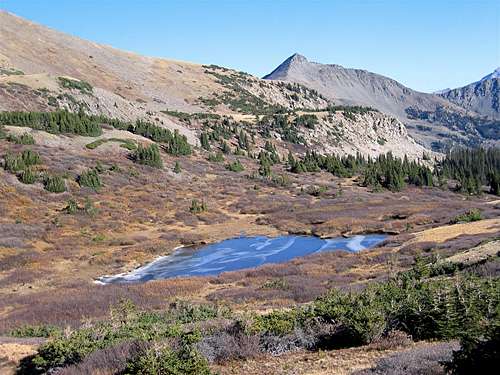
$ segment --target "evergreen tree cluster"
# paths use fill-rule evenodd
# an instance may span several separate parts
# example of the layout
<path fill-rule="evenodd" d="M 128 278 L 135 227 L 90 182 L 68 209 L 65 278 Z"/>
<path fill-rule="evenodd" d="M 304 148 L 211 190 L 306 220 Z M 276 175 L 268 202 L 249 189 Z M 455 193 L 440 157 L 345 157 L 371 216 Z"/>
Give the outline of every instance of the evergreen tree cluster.
<path fill-rule="evenodd" d="M 437 170 L 437 174 L 442 177 L 457 180 L 459 184 L 458 189 L 464 193 L 473 194 L 480 194 L 482 190 L 482 185 L 489 185 L 491 194 L 500 195 L 500 149 L 496 148 L 482 149 L 484 148 L 471 149 L 461 148 L 449 152 L 444 159 L 438 162 Z"/>
<path fill-rule="evenodd" d="M 403 160 L 394 156 L 390 153 L 380 155 L 374 160 L 368 159 L 363 176 L 363 186 L 370 186 L 375 188 L 382 187 L 392 191 L 401 191 L 407 183 L 417 186 L 433 186 L 433 176 L 432 172 L 428 167 L 419 164 L 414 161 L 410 162 L 406 156 Z"/>
<path fill-rule="evenodd" d="M 395 157 L 390 153 L 379 155 L 376 159 L 366 158 L 359 153 L 355 156 L 351 155 L 341 157 L 334 155 L 321 155 L 315 152 L 307 151 L 305 155 L 302 159 L 295 159 L 290 152 L 288 156 L 288 164 L 291 172 L 296 173 L 326 171 L 338 177 L 346 178 L 358 174 L 362 175 L 363 185 L 378 188 L 384 188 L 394 191 L 400 191 L 408 183 L 417 186 L 433 186 L 433 176 L 432 172 L 428 167 L 421 165 L 414 161 L 410 162 L 406 156 L 402 159 Z"/>
<path fill-rule="evenodd" d="M 5 155 L 4 160 L 4 169 L 11 173 L 15 173 L 23 171 L 25 169 L 37 164 L 41 164 L 41 159 L 39 155 L 35 152 L 29 149 L 28 149 L 19 154 L 14 154 L 10 153 Z"/>
<path fill-rule="evenodd" d="M 227 169 L 233 172 L 240 172 L 244 170 L 244 167 L 238 159 L 233 162 L 226 165 L 226 169 Z"/>
<path fill-rule="evenodd" d="M 53 134 L 65 133 L 76 134 L 86 136 L 97 136 L 101 135 L 102 131 L 100 123 L 97 117 L 93 116 L 88 116 L 82 112 L 76 113 L 69 112 L 65 110 L 50 112 L 0 112 L 0 123 L 4 125 L 22 126 L 29 127 L 34 129 L 46 131 Z"/>
<path fill-rule="evenodd" d="M 163 168 L 163 163 L 161 157 L 159 148 L 157 144 L 153 143 L 148 146 L 143 146 L 145 145 L 140 144 L 137 149 L 133 155 L 133 158 L 137 163 L 150 166 L 156 168 Z"/>
<path fill-rule="evenodd" d="M 297 128 L 294 123 L 289 123 L 287 115 L 277 114 L 272 115 L 268 115 L 259 120 L 258 124 L 262 136 L 266 138 L 270 137 L 273 131 L 281 135 L 281 138 L 285 141 L 296 144 L 304 144 L 305 142 L 302 136 L 299 135 Z"/>
<path fill-rule="evenodd" d="M 96 137 L 102 134 L 101 124 L 108 124 L 117 129 L 124 130 L 144 137 L 163 144 L 166 152 L 175 156 L 191 154 L 191 148 L 185 136 L 178 133 L 177 129 L 173 134 L 170 130 L 142 120 L 137 120 L 135 123 L 125 122 L 115 118 L 110 118 L 103 116 L 88 115 L 81 111 L 77 113 L 69 112 L 65 110 L 50 112 L 0 112 L 0 124 L 4 125 L 23 126 L 45 131 L 55 134 L 65 133 Z"/>
<path fill-rule="evenodd" d="M 67 190 L 66 189 L 65 181 L 61 176 L 55 175 L 46 175 L 47 176 L 44 176 L 43 184 L 44 182 L 44 187 L 47 191 L 55 193 L 61 193 Z"/>
<path fill-rule="evenodd" d="M 312 114 L 305 114 L 303 115 L 297 116 L 294 121 L 295 126 L 301 126 L 305 127 L 309 129 L 314 129 L 316 124 L 318 123 L 318 119 L 316 115 Z"/>
<path fill-rule="evenodd" d="M 83 187 L 88 187 L 93 189 L 96 190 L 100 189 L 103 185 L 101 180 L 100 178 L 99 171 L 95 168 L 93 168 L 83 172 L 77 179 L 78 184 Z"/>

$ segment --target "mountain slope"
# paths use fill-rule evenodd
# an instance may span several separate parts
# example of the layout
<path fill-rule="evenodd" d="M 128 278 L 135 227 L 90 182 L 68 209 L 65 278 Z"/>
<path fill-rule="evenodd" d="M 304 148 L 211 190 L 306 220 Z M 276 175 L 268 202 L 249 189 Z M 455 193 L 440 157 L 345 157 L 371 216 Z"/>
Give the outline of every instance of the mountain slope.
<path fill-rule="evenodd" d="M 495 70 L 495 71 L 481 79 L 481 80 L 459 88 L 447 90 L 439 94 L 442 97 L 462 107 L 475 112 L 483 116 L 487 116 L 493 119 L 500 120 L 500 67 Z"/>
<path fill-rule="evenodd" d="M 455 107 L 444 99 L 431 94 L 421 93 L 410 89 L 390 78 L 363 70 L 345 68 L 339 65 L 329 65 L 310 62 L 303 56 L 296 54 L 286 60 L 270 74 L 263 79 L 291 81 L 307 85 L 315 89 L 323 95 L 328 98 L 342 104 L 371 106 L 379 110 L 402 118 L 406 117 L 405 109 L 412 106 L 417 106 L 421 109 L 434 109 L 439 106 Z"/>
<path fill-rule="evenodd" d="M 231 121 L 257 136 L 255 142 L 260 147 L 264 146 L 262 126 L 262 116 L 287 113 L 286 120 L 293 129 L 276 127 L 271 133 L 281 151 L 286 154 L 288 148 L 303 153 L 306 147 L 322 152 L 336 152 L 340 154 L 354 154 L 358 152 L 372 156 L 391 151 L 400 156 L 407 153 L 410 158 L 421 158 L 425 149 L 411 139 L 402 125 L 390 116 L 369 111 L 355 114 L 346 113 L 341 109 L 325 113 L 325 109 L 332 103 L 315 91 L 300 84 L 258 79 L 246 73 L 214 65 L 202 65 L 142 56 L 80 39 L 36 24 L 6 12 L 0 12 L 0 110 L 17 111 L 51 111 L 60 109 L 118 118 L 125 121 L 140 119 L 183 133 L 191 144 L 198 145 L 201 134 L 207 127 L 224 126 L 223 122 Z M 314 130 L 294 123 L 299 109 L 316 113 L 317 125 Z M 301 143 L 296 146 L 289 140 L 297 138 L 283 135 L 290 131 L 300 136 Z M 226 120 L 215 120 L 206 113 Z"/>
<path fill-rule="evenodd" d="M 474 107 L 464 108 L 439 95 L 418 92 L 407 87 L 390 78 L 363 70 L 345 68 L 339 65 L 328 65 L 308 61 L 303 55 L 295 54 L 284 61 L 281 65 L 263 79 L 300 83 L 314 89 L 327 98 L 339 104 L 369 106 L 396 117 L 407 125 L 410 134 L 421 143 L 437 149 L 447 148 L 454 144 L 476 145 L 486 140 L 497 141 L 496 132 L 482 131 L 478 128 L 496 127 L 496 124 L 484 123 L 476 124 L 477 113 L 473 112 Z"/>

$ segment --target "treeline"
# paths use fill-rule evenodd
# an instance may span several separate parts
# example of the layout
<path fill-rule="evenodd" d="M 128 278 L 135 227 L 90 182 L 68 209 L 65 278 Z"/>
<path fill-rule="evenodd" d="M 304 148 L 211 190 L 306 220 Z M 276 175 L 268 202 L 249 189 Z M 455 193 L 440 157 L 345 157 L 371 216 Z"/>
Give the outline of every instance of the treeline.
<path fill-rule="evenodd" d="M 53 134 L 73 134 L 96 137 L 102 134 L 102 124 L 107 124 L 117 129 L 124 130 L 147 138 L 164 145 L 164 150 L 168 153 L 175 156 L 184 155 L 189 155 L 192 151 L 187 139 L 184 135 L 179 134 L 177 130 L 172 133 L 170 130 L 142 120 L 137 120 L 135 123 L 122 121 L 118 119 L 101 116 L 88 115 L 81 111 L 77 113 L 73 113 L 65 110 L 50 112 L 0 112 L 0 125 L 8 125 L 29 127 L 34 129 L 46 131 Z"/>
<path fill-rule="evenodd" d="M 68 133 L 94 137 L 102 134 L 102 129 L 99 120 L 94 116 L 88 116 L 82 112 L 76 113 L 72 113 L 65 110 L 52 112 L 22 112 L 18 111 L 12 112 L 0 112 L 0 124 L 6 125 L 21 126 L 29 127 L 34 129 L 46 131 L 53 134 Z"/>
<path fill-rule="evenodd" d="M 436 173 L 443 178 L 450 178 L 458 181 L 458 190 L 465 193 L 472 194 L 481 194 L 483 185 L 489 186 L 491 194 L 500 195 L 500 148 L 478 149 L 468 149 L 462 148 L 456 150 L 450 151 L 443 160 L 438 162 Z"/>
<path fill-rule="evenodd" d="M 431 170 L 427 166 L 421 165 L 414 161 L 410 162 L 406 156 L 402 159 L 395 157 L 390 153 L 379 155 L 376 159 L 366 158 L 359 153 L 355 156 L 351 155 L 341 157 L 336 155 L 322 155 L 308 151 L 302 159 L 296 160 L 290 152 L 288 159 L 290 171 L 294 173 L 326 171 L 338 177 L 346 178 L 356 175 L 361 175 L 362 184 L 376 189 L 381 188 L 385 188 L 394 191 L 399 191 L 404 188 L 406 183 L 418 186 L 433 186 L 433 175 Z"/>

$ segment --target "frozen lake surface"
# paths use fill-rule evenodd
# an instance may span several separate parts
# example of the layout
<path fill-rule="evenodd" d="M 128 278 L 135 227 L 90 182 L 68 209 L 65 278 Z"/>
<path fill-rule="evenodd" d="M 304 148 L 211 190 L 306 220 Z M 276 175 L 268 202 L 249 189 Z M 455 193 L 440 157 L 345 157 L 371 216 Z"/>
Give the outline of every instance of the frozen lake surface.
<path fill-rule="evenodd" d="M 114 283 L 143 282 L 151 280 L 178 277 L 217 275 L 223 272 L 251 268 L 270 263 L 282 263 L 297 257 L 327 251 L 342 250 L 355 252 L 376 246 L 388 236 L 385 235 L 375 234 L 371 235 L 360 235 L 348 238 L 323 239 L 312 236 L 294 236 L 290 235 L 277 237 L 239 237 L 200 247 L 193 247 L 179 248 L 169 255 L 161 257 L 150 263 L 131 272 L 113 276 L 102 276 L 97 282 L 104 284 Z"/>

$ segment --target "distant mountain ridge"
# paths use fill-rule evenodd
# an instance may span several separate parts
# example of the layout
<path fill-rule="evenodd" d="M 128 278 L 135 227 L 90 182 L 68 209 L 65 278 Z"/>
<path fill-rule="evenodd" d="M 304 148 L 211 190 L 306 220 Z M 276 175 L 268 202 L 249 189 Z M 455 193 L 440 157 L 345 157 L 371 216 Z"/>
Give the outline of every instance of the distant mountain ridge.
<path fill-rule="evenodd" d="M 493 119 L 500 120 L 500 67 L 478 81 L 462 87 L 454 89 L 449 89 L 444 92 L 437 94 L 440 96 L 466 109 L 477 113 L 480 115 L 489 117 Z"/>
<path fill-rule="evenodd" d="M 422 109 L 434 109 L 439 106 L 455 106 L 435 95 L 418 92 L 406 87 L 395 80 L 366 70 L 347 68 L 334 64 L 322 64 L 308 61 L 306 57 L 299 54 L 294 54 L 286 60 L 271 73 L 265 76 L 263 79 L 291 81 L 307 85 L 315 89 L 326 97 L 340 104 L 371 106 L 383 112 L 404 118 L 406 117 L 405 108 L 417 105 Z"/>
<path fill-rule="evenodd" d="M 339 104 L 369 106 L 396 117 L 407 125 L 410 132 L 419 142 L 435 148 L 443 147 L 445 143 L 449 144 L 460 143 L 471 145 L 484 141 L 485 135 L 490 136 L 496 132 L 477 130 L 476 117 L 486 116 L 493 120 L 498 119 L 498 70 L 484 78 L 463 93 L 452 90 L 445 90 L 437 95 L 415 91 L 388 77 L 360 69 L 345 68 L 339 65 L 311 62 L 305 57 L 299 54 L 293 54 L 263 79 L 276 80 L 299 83 L 314 89 L 327 98 Z M 489 126 L 488 122 L 481 121 L 481 130 Z M 437 112 L 437 116 L 429 115 Z M 491 126 L 497 126 L 494 122 Z"/>

